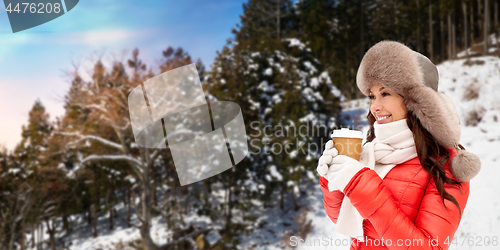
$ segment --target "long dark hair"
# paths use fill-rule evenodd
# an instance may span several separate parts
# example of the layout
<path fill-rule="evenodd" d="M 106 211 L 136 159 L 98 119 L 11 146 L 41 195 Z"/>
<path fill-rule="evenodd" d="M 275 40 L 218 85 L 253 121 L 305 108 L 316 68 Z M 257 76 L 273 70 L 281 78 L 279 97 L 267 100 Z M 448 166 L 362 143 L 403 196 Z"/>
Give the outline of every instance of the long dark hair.
<path fill-rule="evenodd" d="M 445 199 L 450 201 L 458 207 L 461 215 L 462 211 L 456 199 L 445 190 L 445 183 L 449 185 L 461 189 L 462 187 L 461 183 L 452 178 L 447 175 L 443 167 L 450 159 L 450 154 L 442 145 L 438 144 L 436 140 L 422 125 L 416 116 L 410 111 L 408 111 L 406 119 L 407 119 L 407 125 L 412 132 L 418 157 L 422 166 L 429 174 L 434 181 L 444 206 L 446 207 L 444 201 Z M 367 142 L 371 142 L 375 138 L 374 127 L 373 125 L 376 120 L 369 110 L 367 117 L 370 127 L 367 136 Z M 459 144 L 456 149 L 458 150 L 464 149 L 462 145 Z"/>

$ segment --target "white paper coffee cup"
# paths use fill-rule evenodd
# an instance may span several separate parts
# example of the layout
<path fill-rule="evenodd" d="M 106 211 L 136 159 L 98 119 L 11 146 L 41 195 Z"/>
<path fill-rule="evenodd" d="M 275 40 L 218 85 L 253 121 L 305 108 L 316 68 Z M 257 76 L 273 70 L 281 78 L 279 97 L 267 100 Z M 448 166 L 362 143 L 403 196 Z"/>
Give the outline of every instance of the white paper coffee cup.
<path fill-rule="evenodd" d="M 346 129 L 348 128 L 343 128 L 339 130 L 334 130 L 331 135 L 335 147 L 338 151 L 340 155 L 345 155 L 359 161 L 361 152 L 362 145 L 363 135 L 361 131 Z"/>

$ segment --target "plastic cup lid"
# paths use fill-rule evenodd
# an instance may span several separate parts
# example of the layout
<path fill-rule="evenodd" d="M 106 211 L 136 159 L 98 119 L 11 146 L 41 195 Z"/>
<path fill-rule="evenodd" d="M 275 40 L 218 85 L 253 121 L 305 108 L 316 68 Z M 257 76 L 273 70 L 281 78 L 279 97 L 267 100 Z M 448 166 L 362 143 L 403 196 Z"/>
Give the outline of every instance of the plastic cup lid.
<path fill-rule="evenodd" d="M 334 130 L 331 135 L 331 137 L 335 137 L 350 138 L 357 138 L 362 139 L 363 137 L 363 135 L 361 131 L 353 130 L 351 130 L 347 128 L 343 128 L 339 130 Z"/>

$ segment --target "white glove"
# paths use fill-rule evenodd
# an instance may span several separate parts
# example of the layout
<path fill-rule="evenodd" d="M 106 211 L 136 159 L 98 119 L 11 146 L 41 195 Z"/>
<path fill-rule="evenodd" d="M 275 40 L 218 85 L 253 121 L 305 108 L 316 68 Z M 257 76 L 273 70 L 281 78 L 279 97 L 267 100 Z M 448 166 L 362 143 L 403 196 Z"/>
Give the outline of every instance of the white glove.
<path fill-rule="evenodd" d="M 334 146 L 333 140 L 329 140 L 325 145 L 325 149 L 322 155 L 319 159 L 317 169 L 317 171 L 320 175 L 321 176 L 325 177 L 331 164 L 333 158 L 338 155 L 338 151 L 337 150 Z"/>
<path fill-rule="evenodd" d="M 343 191 L 354 175 L 364 167 L 360 162 L 350 157 L 343 155 L 338 155 L 335 157 L 333 157 L 331 164 L 325 178 L 329 181 L 328 186 L 330 192 L 337 190 Z"/>

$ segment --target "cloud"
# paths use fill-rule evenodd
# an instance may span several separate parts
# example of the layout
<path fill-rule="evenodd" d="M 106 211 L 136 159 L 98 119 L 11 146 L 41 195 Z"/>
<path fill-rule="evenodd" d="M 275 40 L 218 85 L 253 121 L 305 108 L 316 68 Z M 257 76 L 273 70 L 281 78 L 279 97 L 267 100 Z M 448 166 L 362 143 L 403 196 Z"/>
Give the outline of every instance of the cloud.
<path fill-rule="evenodd" d="M 0 45 L 14 45 L 23 44 L 30 41 L 29 36 L 29 35 L 25 33 L 26 34 L 19 34 L 14 35 L 10 34 L 1 34 L 0 37 Z M 4 47 L 4 49 L 8 49 L 6 48 Z"/>
<path fill-rule="evenodd" d="M 84 31 L 76 32 L 30 33 L 20 34 L 18 35 L 4 36 L 0 38 L 0 45 L 9 46 L 13 46 L 41 44 L 54 45 L 52 44 L 67 45 L 81 45 L 96 46 L 109 44 L 129 40 L 146 36 L 152 32 L 148 30 L 142 31 L 136 31 L 120 29 L 104 29 L 106 30 Z"/>
<path fill-rule="evenodd" d="M 72 32 L 61 34 L 58 39 L 50 39 L 54 42 L 58 44 L 77 45 L 89 45 L 93 46 L 96 45 L 100 45 L 117 42 L 137 37 L 145 32 L 140 32 L 125 30 L 99 30 L 97 31 Z"/>

